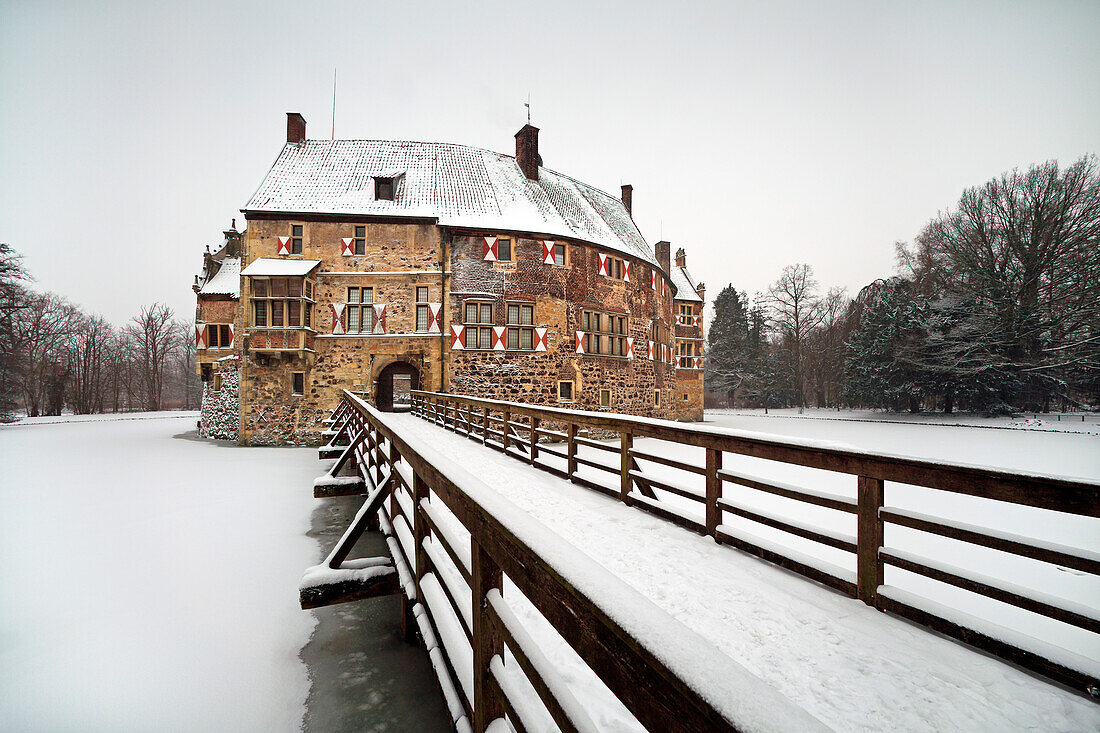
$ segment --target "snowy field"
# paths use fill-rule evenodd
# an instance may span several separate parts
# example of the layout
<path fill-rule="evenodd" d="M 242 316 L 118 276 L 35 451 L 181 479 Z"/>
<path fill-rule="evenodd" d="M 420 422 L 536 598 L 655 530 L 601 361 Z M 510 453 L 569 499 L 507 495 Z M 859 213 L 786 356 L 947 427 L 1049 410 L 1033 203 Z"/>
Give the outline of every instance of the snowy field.
<path fill-rule="evenodd" d="M 479 478 L 697 633 L 779 692 L 833 729 L 849 731 L 920 731 L 1099 730 L 1100 706 L 992 658 L 782 570 L 597 493 L 570 484 L 409 415 L 399 415 L 394 423 L 464 465 L 476 465 Z M 970 456 L 969 463 L 985 463 L 997 456 L 1002 466 L 1039 473 L 1051 472 L 1045 461 L 1054 454 L 1078 475 L 1097 475 L 1096 437 L 1045 433 L 1021 434 L 1026 441 L 1068 440 L 1072 443 L 1013 443 L 1018 432 L 912 426 L 878 426 L 903 429 L 903 434 L 882 430 L 867 449 L 929 457 L 946 444 L 955 446 L 945 457 Z M 1065 544 L 1100 552 L 1100 533 L 1094 520 L 1048 522 L 1047 513 L 1003 507 L 998 511 L 937 492 L 887 484 L 887 502 L 1055 539 Z M 948 540 L 930 541 L 890 530 L 886 544 L 1003 576 L 1096 609 L 1100 597 L 1095 579 L 967 548 L 964 554 Z M 1093 635 L 1010 608 L 989 609 L 984 598 L 970 598 L 888 570 L 887 583 L 1024 631 L 1061 647 L 1059 656 L 1094 674 L 1100 669 L 1100 650 Z M 523 601 L 508 587 L 505 592 L 573 692 L 596 712 L 600 730 L 634 730 L 626 712 L 601 700 L 590 674 Z M 854 479 L 726 455 L 726 467 L 854 496 Z M 829 526 L 855 520 L 850 517 L 830 518 L 772 496 L 739 497 L 748 503 L 795 519 Z M 854 558 L 835 557 L 845 553 L 801 545 L 796 538 L 771 537 L 779 545 L 809 553 L 822 563 L 836 564 L 838 574 L 854 571 Z M 639 449 L 701 461 L 690 449 L 638 439 Z M 845 423 L 836 423 L 817 438 L 840 443 L 864 439 Z M 585 477 L 617 486 L 617 478 L 589 468 Z M 586 449 L 583 456 L 617 465 L 617 456 Z M 665 494 L 663 500 L 692 514 L 690 502 Z M 763 432 L 770 424 L 734 427 Z M 951 437 L 938 438 L 940 430 L 962 430 Z"/>
<path fill-rule="evenodd" d="M 296 591 L 301 570 L 317 561 L 317 542 L 305 537 L 314 503 L 309 486 L 318 472 L 315 449 L 245 449 L 179 437 L 195 428 L 196 412 L 38 419 L 0 428 L 0 699 L 0 731 L 297 731 L 309 688 L 307 669 L 297 656 L 316 624 L 313 615 L 299 610 Z"/>

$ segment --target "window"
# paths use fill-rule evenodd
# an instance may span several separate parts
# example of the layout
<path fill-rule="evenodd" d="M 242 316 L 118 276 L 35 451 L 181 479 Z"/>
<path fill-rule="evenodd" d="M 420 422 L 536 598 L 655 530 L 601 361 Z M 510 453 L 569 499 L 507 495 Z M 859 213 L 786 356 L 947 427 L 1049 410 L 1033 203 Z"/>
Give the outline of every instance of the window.
<path fill-rule="evenodd" d="M 661 403 L 661 390 L 654 390 L 654 407 L 660 407 Z"/>
<path fill-rule="evenodd" d="M 355 255 L 365 255 L 365 226 L 354 226 L 353 249 Z"/>
<path fill-rule="evenodd" d="M 586 310 L 582 312 L 582 331 L 584 331 L 584 349 L 586 354 L 596 354 L 614 356 L 626 356 L 626 344 L 627 322 L 627 316 Z"/>
<path fill-rule="evenodd" d="M 345 307 L 346 319 L 346 333 L 372 333 L 374 329 L 373 287 L 366 287 L 354 286 L 347 289 L 347 303 Z"/>
<path fill-rule="evenodd" d="M 689 401 L 689 397 L 688 393 L 684 393 L 683 396 L 683 400 L 684 402 L 688 402 Z"/>
<path fill-rule="evenodd" d="M 302 254 L 303 250 L 303 225 L 292 225 L 291 240 L 291 254 Z"/>
<path fill-rule="evenodd" d="M 611 389 L 601 389 L 599 393 L 599 407 L 610 407 L 611 397 Z"/>
<path fill-rule="evenodd" d="M 222 376 L 219 372 L 219 374 L 214 374 L 212 379 L 211 390 L 215 392 L 219 392 L 222 387 Z"/>
<path fill-rule="evenodd" d="M 558 400 L 562 402 L 573 402 L 573 391 L 574 383 L 571 381 L 558 381 Z"/>
<path fill-rule="evenodd" d="M 507 335 L 506 348 L 514 350 L 532 350 L 534 346 L 533 314 L 534 306 L 530 304 L 523 304 L 509 303 L 507 307 Z"/>
<path fill-rule="evenodd" d="M 300 316 L 301 304 L 299 301 L 293 300 L 287 302 L 287 327 L 297 328 L 301 326 L 301 320 Z"/>
<path fill-rule="evenodd" d="M 292 377 L 291 393 L 296 396 L 300 396 L 304 394 L 304 372 L 293 372 Z"/>
<path fill-rule="evenodd" d="M 464 305 L 465 343 L 465 349 L 492 349 L 493 303 L 470 301 L 466 301 Z"/>
<path fill-rule="evenodd" d="M 512 240 L 507 238 L 497 238 L 497 261 L 507 262 L 508 261 L 512 261 Z"/>
<path fill-rule="evenodd" d="M 553 256 L 555 265 L 564 267 L 566 263 L 566 248 L 564 244 L 556 243 L 554 246 Z"/>
<path fill-rule="evenodd" d="M 378 200 L 385 200 L 394 201 L 394 178 L 390 177 L 375 177 L 375 198 Z"/>
<path fill-rule="evenodd" d="M 215 349 L 224 349 L 230 347 L 230 326 L 227 324 L 207 324 L 207 332 L 208 348 Z"/>
<path fill-rule="evenodd" d="M 428 286 L 416 286 L 415 290 L 416 300 L 416 332 L 428 332 L 431 320 L 430 308 L 428 304 L 429 290 Z"/>
<path fill-rule="evenodd" d="M 250 326 L 264 328 L 309 328 L 312 324 L 312 297 L 314 293 L 314 285 L 312 281 L 299 277 L 273 277 L 271 278 L 253 278 L 250 282 L 252 304 L 251 309 L 252 321 Z M 225 331 L 217 336 L 222 348 L 228 348 L 229 344 L 228 325 Z"/>
<path fill-rule="evenodd" d="M 678 323 L 681 325 L 685 325 L 689 326 L 693 324 L 694 310 L 694 306 L 690 304 L 679 304 L 679 314 Z"/>
<path fill-rule="evenodd" d="M 253 310 L 254 308 L 253 321 L 254 325 L 260 327 L 267 327 L 267 307 L 268 303 L 265 301 L 257 300 L 253 302 Z"/>
<path fill-rule="evenodd" d="M 285 301 L 277 300 L 270 301 L 271 311 L 271 326 L 274 327 L 279 328 L 284 326 L 284 309 Z"/>
<path fill-rule="evenodd" d="M 678 366 L 681 368 L 693 368 L 693 358 L 697 356 L 696 343 L 689 341 L 678 341 L 677 346 Z"/>

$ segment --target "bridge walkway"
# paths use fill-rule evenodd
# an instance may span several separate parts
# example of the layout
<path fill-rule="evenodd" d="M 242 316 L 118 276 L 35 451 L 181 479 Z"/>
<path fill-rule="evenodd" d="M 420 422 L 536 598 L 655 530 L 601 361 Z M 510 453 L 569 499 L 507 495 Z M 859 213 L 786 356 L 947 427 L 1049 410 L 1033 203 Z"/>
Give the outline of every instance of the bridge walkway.
<path fill-rule="evenodd" d="M 859 601 L 769 563 L 588 489 L 534 468 L 411 414 L 392 414 L 386 420 L 402 433 L 418 436 L 483 480 L 487 485 L 629 585 L 823 723 L 837 730 L 940 730 L 1095 729 L 1100 723 L 1100 707 L 1085 698 L 910 622 L 880 612 Z M 569 659 L 558 660 L 568 676 Z"/>

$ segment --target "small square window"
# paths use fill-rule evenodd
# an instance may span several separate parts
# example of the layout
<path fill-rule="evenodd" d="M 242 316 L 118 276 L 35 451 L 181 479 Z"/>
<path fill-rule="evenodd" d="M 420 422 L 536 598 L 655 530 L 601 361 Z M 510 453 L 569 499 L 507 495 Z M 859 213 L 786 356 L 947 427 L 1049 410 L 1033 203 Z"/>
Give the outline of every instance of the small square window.
<path fill-rule="evenodd" d="M 304 373 L 300 372 L 294 372 L 292 375 L 292 395 L 299 396 L 304 395 Z"/>
<path fill-rule="evenodd" d="M 611 395 L 611 389 L 601 389 L 599 393 L 599 407 L 610 407 Z"/>
<path fill-rule="evenodd" d="M 683 396 L 683 400 L 684 402 L 688 402 L 689 400 L 689 395 L 686 393 L 684 393 Z"/>
<path fill-rule="evenodd" d="M 512 239 L 501 238 L 497 240 L 497 261 L 512 261 Z"/>
<path fill-rule="evenodd" d="M 378 200 L 385 200 L 394 201 L 394 179 L 391 177 L 375 177 L 375 198 Z"/>
<path fill-rule="evenodd" d="M 573 402 L 573 389 L 574 383 L 571 381 L 559 381 L 558 386 L 558 400 L 562 402 Z"/>
<path fill-rule="evenodd" d="M 480 317 L 479 322 L 489 324 L 493 323 L 492 308 L 492 304 L 480 304 Z"/>
<path fill-rule="evenodd" d="M 222 374 L 214 374 L 212 379 L 212 383 L 211 387 L 212 391 L 217 392 L 221 391 L 222 387 Z"/>
<path fill-rule="evenodd" d="M 428 286 L 417 286 L 415 291 L 416 295 L 416 301 L 419 303 L 424 303 L 428 302 Z"/>

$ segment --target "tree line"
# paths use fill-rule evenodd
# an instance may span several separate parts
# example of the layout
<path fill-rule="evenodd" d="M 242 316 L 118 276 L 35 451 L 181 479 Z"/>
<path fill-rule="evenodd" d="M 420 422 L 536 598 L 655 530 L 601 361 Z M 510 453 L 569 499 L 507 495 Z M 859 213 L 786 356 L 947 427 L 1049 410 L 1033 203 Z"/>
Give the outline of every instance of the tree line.
<path fill-rule="evenodd" d="M 956 206 L 931 218 L 912 243 L 896 242 L 896 273 L 865 286 L 854 299 L 838 288 L 822 293 L 809 265 L 789 265 L 769 290 L 750 299 L 730 284 L 716 297 L 705 362 L 707 391 L 729 405 L 764 407 L 796 406 L 886 408 L 896 410 L 963 409 L 990 413 L 1092 407 L 1100 405 L 1100 170 L 1095 156 L 1089 155 L 1064 168 L 1052 161 L 1022 171 L 1014 170 L 963 192 Z"/>
<path fill-rule="evenodd" d="M 29 285 L 32 278 L 25 269 L 21 255 L 6 243 L 0 243 L 0 421 L 11 421 L 20 411 L 29 416 L 59 415 L 67 409 L 77 414 L 198 407 L 202 386 L 194 372 L 195 348 L 191 323 L 177 319 L 169 307 L 159 302 L 145 307 L 127 323 L 118 328 L 99 315 L 90 314 L 56 293 L 34 291 Z"/>

